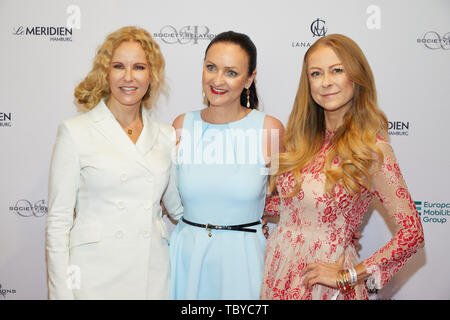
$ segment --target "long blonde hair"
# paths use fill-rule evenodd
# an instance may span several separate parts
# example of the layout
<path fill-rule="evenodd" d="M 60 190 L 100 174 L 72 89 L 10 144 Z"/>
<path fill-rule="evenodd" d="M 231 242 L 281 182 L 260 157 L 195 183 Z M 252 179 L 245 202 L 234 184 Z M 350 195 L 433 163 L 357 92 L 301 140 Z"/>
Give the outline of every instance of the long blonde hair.
<path fill-rule="evenodd" d="M 370 190 L 370 178 L 374 171 L 383 161 L 383 154 L 376 145 L 377 135 L 387 138 L 388 123 L 385 114 L 378 108 L 376 89 L 373 75 L 367 60 L 359 46 L 351 39 L 343 35 L 337 34 L 332 34 L 321 38 L 312 45 L 305 54 L 298 89 L 292 111 L 289 118 L 284 138 L 286 153 L 280 154 L 279 159 L 279 167 L 277 173 L 270 177 L 270 190 L 274 191 L 276 180 L 281 174 L 292 171 L 296 182 L 294 190 L 286 196 L 290 197 L 299 192 L 301 187 L 301 172 L 313 159 L 318 153 L 323 143 L 326 129 L 324 111 L 312 98 L 308 79 L 307 66 L 307 58 L 320 46 L 328 46 L 332 48 L 343 64 L 345 72 L 354 85 L 354 95 L 351 107 L 344 116 L 343 124 L 338 128 L 331 141 L 329 151 L 325 160 L 325 172 L 326 178 L 325 189 L 328 194 L 333 195 L 332 190 L 336 184 L 340 184 L 350 194 L 359 194 L 362 186 Z M 332 162 L 337 156 L 341 165 L 332 169 Z"/>
<path fill-rule="evenodd" d="M 122 42 L 129 41 L 134 41 L 140 43 L 146 55 L 148 63 L 150 67 L 150 86 L 143 98 L 142 105 L 149 110 L 156 102 L 165 85 L 165 62 L 158 45 L 147 31 L 143 29 L 131 26 L 126 26 L 108 35 L 104 42 L 98 50 L 94 60 L 92 69 L 85 78 L 75 89 L 74 94 L 78 103 L 82 104 L 86 109 L 91 109 L 97 105 L 102 98 L 108 98 L 111 94 L 108 77 L 111 59 L 114 51 Z"/>

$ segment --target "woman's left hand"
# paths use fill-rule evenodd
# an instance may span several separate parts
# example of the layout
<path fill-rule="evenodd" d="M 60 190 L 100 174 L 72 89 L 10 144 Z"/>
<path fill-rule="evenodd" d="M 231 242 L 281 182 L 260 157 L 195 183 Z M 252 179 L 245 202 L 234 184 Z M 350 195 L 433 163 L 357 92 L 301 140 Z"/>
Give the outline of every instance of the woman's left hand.
<path fill-rule="evenodd" d="M 328 263 L 322 262 L 312 263 L 307 266 L 301 274 L 306 276 L 303 281 L 303 285 L 308 289 L 311 290 L 313 285 L 318 284 L 324 285 L 333 288 L 337 288 L 336 281 L 338 272 L 343 269 L 344 261 L 344 254 L 342 254 L 339 259 L 336 263 Z"/>
<path fill-rule="evenodd" d="M 360 242 L 358 241 L 361 239 L 362 235 L 362 233 L 356 230 L 352 238 L 352 242 L 359 257 L 359 249 L 360 251 L 362 247 Z"/>
<path fill-rule="evenodd" d="M 169 216 L 169 214 L 163 203 L 163 201 L 160 201 L 160 203 L 162 211 L 162 215 L 166 215 Z"/>

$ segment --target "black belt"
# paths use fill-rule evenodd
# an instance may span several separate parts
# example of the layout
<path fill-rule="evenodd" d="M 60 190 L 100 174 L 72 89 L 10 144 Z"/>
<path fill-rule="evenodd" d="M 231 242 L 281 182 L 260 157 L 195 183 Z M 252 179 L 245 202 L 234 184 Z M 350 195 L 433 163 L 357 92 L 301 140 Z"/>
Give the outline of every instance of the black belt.
<path fill-rule="evenodd" d="M 207 235 L 211 237 L 211 230 L 213 229 L 218 230 L 222 230 L 239 231 L 256 233 L 256 229 L 251 229 L 245 228 L 252 226 L 257 225 L 262 223 L 259 221 L 254 222 L 250 223 L 237 225 L 223 226 L 207 224 L 200 224 L 189 221 L 182 217 L 182 221 L 188 224 L 196 227 L 205 228 L 210 233 Z"/>

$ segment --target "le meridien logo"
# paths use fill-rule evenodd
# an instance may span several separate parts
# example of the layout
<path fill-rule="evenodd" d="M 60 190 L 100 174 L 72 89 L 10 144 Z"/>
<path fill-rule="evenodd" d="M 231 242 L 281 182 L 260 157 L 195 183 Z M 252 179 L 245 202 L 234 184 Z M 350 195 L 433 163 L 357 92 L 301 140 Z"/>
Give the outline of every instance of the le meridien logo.
<path fill-rule="evenodd" d="M 392 136 L 408 136 L 409 134 L 410 123 L 409 122 L 397 121 L 389 121 L 388 124 L 388 134 Z"/>
<path fill-rule="evenodd" d="M 414 201 L 415 204 L 421 218 L 422 222 L 426 223 L 443 224 L 447 223 L 447 219 L 450 215 L 450 203 L 421 201 Z"/>
<path fill-rule="evenodd" d="M 72 28 L 65 27 L 59 26 L 60 27 L 48 26 L 40 26 L 28 27 L 20 26 L 13 29 L 13 35 L 20 36 L 33 36 L 38 37 L 42 36 L 49 37 L 49 41 L 72 41 L 72 35 L 73 31 Z"/>
<path fill-rule="evenodd" d="M 12 116 L 11 113 L 6 113 L 0 112 L 0 127 L 11 127 L 12 120 Z"/>
<path fill-rule="evenodd" d="M 51 41 L 72 42 L 73 29 L 81 29 L 81 10 L 79 6 L 75 5 L 69 5 L 66 9 L 66 14 L 69 14 L 66 18 L 66 26 L 24 26 L 20 26 L 13 28 L 13 35 L 26 38 L 33 37 L 47 38 Z"/>

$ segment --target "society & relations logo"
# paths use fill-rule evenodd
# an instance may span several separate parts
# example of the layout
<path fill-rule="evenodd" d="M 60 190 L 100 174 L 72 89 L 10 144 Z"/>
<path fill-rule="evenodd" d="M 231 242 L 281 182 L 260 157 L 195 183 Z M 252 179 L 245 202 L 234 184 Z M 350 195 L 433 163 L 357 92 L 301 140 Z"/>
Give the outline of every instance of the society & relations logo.
<path fill-rule="evenodd" d="M 422 36 L 417 38 L 417 43 L 419 44 L 423 44 L 424 47 L 428 49 L 435 50 L 450 50 L 450 32 L 448 32 L 444 34 L 439 34 L 438 32 L 434 31 L 428 31 Z"/>
<path fill-rule="evenodd" d="M 29 200 L 25 199 L 21 199 L 16 201 L 13 205 L 9 207 L 10 211 L 22 217 L 34 217 L 38 218 L 46 215 L 48 210 L 48 206 L 46 200 L 40 200 L 33 202 Z"/>
<path fill-rule="evenodd" d="M 178 44 L 180 45 L 191 44 L 195 45 L 199 43 L 199 41 L 210 41 L 217 35 L 211 32 L 209 26 L 199 25 L 189 25 L 183 26 L 178 28 L 172 25 L 166 25 L 161 28 L 159 32 L 152 33 L 154 38 L 160 38 L 164 43 L 169 44 Z"/>
<path fill-rule="evenodd" d="M 0 282 L 0 298 L 5 299 L 7 298 L 7 295 L 14 294 L 16 294 L 16 290 L 14 289 L 3 288 L 2 284 Z"/>

